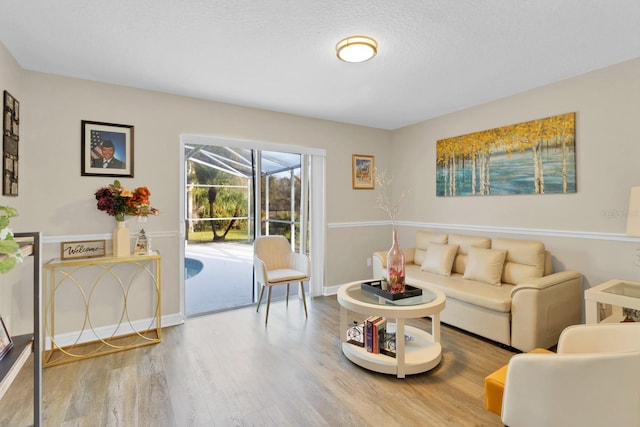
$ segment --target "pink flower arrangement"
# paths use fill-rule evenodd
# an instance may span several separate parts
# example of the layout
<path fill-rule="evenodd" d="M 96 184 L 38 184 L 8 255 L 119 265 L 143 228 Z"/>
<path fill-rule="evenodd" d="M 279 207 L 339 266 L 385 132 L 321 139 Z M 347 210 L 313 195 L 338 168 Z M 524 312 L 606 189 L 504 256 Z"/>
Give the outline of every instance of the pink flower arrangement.
<path fill-rule="evenodd" d="M 405 293 L 405 281 L 404 272 L 403 270 L 391 267 L 388 270 L 388 277 L 389 275 L 388 282 L 390 287 L 390 291 L 392 294 L 401 293 Z"/>

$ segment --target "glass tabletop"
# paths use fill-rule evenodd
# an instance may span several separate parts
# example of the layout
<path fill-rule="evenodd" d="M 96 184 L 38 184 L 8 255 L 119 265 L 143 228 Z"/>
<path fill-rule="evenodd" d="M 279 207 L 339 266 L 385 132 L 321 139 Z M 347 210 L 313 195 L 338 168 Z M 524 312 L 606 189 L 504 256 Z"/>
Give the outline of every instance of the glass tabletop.
<path fill-rule="evenodd" d="M 346 293 L 350 297 L 360 302 L 379 305 L 404 306 L 411 306 L 430 303 L 436 299 L 436 294 L 430 290 L 422 287 L 422 295 L 411 297 L 394 300 L 388 299 L 371 292 L 361 289 L 361 285 L 359 282 L 357 285 L 349 288 Z"/>
<path fill-rule="evenodd" d="M 603 290 L 602 292 L 630 297 L 636 298 L 640 298 L 640 286 L 631 283 L 625 282 L 620 282 Z"/>

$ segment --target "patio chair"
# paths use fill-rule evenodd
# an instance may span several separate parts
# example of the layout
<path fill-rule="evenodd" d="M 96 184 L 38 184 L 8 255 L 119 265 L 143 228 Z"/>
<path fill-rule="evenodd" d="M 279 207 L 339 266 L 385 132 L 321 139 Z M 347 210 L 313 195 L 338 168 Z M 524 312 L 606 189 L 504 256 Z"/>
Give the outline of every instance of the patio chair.
<path fill-rule="evenodd" d="M 289 241 L 283 236 L 261 236 L 254 241 L 254 265 L 257 282 L 261 285 L 260 293 L 256 311 L 259 311 L 260 306 L 265 288 L 268 288 L 265 326 L 268 321 L 272 286 L 287 284 L 286 295 L 286 301 L 288 307 L 289 285 L 293 282 L 300 282 L 301 293 L 306 317 L 308 316 L 303 282 L 310 279 L 310 261 L 308 256 L 292 251 Z"/>

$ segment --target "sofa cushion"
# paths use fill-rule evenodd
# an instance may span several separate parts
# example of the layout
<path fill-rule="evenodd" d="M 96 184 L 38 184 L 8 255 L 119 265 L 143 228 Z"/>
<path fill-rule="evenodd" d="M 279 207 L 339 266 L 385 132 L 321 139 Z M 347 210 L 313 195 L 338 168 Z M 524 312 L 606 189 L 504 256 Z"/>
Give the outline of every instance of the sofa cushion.
<path fill-rule="evenodd" d="M 446 244 L 448 235 L 445 233 L 438 233 L 423 231 L 417 231 L 416 234 L 416 243 L 414 259 L 414 264 L 421 266 L 424 260 L 426 254 L 428 243 L 435 243 Z"/>
<path fill-rule="evenodd" d="M 452 268 L 452 272 L 462 274 L 464 274 L 467 261 L 468 252 L 470 247 L 491 248 L 491 241 L 489 238 L 483 237 L 455 234 L 450 234 L 448 240 L 448 244 L 457 244 L 459 247 L 457 255 Z"/>
<path fill-rule="evenodd" d="M 451 245 L 436 243 L 429 243 L 427 247 L 426 255 L 421 266 L 421 270 L 430 272 L 446 276 L 450 276 L 453 263 L 455 257 L 458 249 L 458 245 Z"/>
<path fill-rule="evenodd" d="M 462 275 L 453 273 L 448 277 L 420 270 L 420 266 L 414 265 L 407 265 L 406 271 L 407 283 L 417 285 L 422 285 L 435 288 L 443 292 L 446 297 L 481 307 L 498 312 L 507 313 L 511 312 L 511 292 L 515 285 L 506 284 L 502 286 L 496 286 L 481 282 L 467 279 L 463 279 Z"/>
<path fill-rule="evenodd" d="M 475 280 L 494 285 L 500 285 L 503 271 L 504 263 L 507 252 L 503 250 L 490 249 L 471 247 L 469 251 L 467 263 L 463 277 L 465 279 Z"/>
<path fill-rule="evenodd" d="M 527 240 L 503 239 L 493 239 L 491 248 L 495 249 L 507 251 L 502 277 L 502 283 L 518 284 L 544 276 L 545 266 L 545 247 L 543 243 L 539 241 Z"/>

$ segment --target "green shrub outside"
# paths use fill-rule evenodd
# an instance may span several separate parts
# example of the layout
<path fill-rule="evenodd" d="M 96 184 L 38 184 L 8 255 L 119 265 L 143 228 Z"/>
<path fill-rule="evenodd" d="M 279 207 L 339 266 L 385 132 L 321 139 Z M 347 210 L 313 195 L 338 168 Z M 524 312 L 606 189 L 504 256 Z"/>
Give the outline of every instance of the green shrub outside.
<path fill-rule="evenodd" d="M 188 244 L 207 243 L 213 243 L 213 233 L 210 229 L 207 231 L 198 231 L 190 232 L 187 240 Z M 231 229 L 225 238 L 225 242 L 244 242 L 248 241 L 248 237 L 247 230 L 237 229 Z"/>

